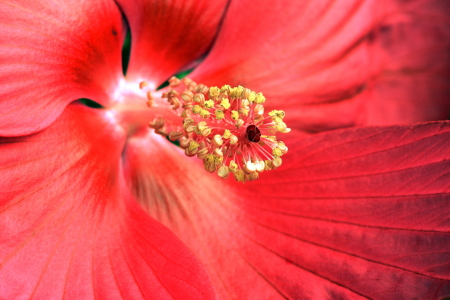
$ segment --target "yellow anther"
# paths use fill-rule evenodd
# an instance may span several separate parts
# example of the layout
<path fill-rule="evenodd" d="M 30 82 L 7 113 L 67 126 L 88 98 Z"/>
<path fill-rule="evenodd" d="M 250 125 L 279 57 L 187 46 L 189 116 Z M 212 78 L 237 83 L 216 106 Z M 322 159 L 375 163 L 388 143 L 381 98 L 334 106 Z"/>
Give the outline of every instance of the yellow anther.
<path fill-rule="evenodd" d="M 190 82 L 186 87 L 187 90 L 194 92 L 196 90 L 197 84 L 194 82 Z"/>
<path fill-rule="evenodd" d="M 283 122 L 281 122 L 277 124 L 276 127 L 277 130 L 282 133 L 287 133 L 291 131 L 291 129 L 286 127 L 288 126 Z"/>
<path fill-rule="evenodd" d="M 272 170 L 272 161 L 270 160 L 265 160 L 264 163 L 265 165 L 264 169 L 265 171 L 269 171 Z"/>
<path fill-rule="evenodd" d="M 280 157 L 284 154 L 283 153 L 279 148 L 274 148 L 272 151 L 273 156 L 276 157 Z"/>
<path fill-rule="evenodd" d="M 192 139 L 185 138 L 187 137 L 183 137 L 179 139 L 180 144 L 180 148 L 185 149 L 188 147 L 191 140 Z"/>
<path fill-rule="evenodd" d="M 212 108 L 214 106 L 214 102 L 213 100 L 209 100 L 204 102 L 204 107 L 208 109 Z"/>
<path fill-rule="evenodd" d="M 220 103 L 220 107 L 221 105 L 225 110 L 229 109 L 231 105 L 230 104 L 229 100 L 227 99 L 222 99 Z"/>
<path fill-rule="evenodd" d="M 149 127 L 155 129 L 160 129 L 164 127 L 165 123 L 165 119 L 161 117 L 158 117 L 153 120 L 153 121 L 149 123 Z"/>
<path fill-rule="evenodd" d="M 220 89 L 217 87 L 210 87 L 209 90 L 209 98 L 215 99 L 219 96 L 220 92 Z"/>
<path fill-rule="evenodd" d="M 224 158 L 223 157 L 223 151 L 219 148 L 215 148 L 213 151 L 216 156 Z"/>
<path fill-rule="evenodd" d="M 288 148 L 287 147 L 284 143 L 285 142 L 280 141 L 279 143 L 278 141 L 277 148 L 281 150 L 279 151 L 282 151 L 283 154 L 286 154 L 288 152 Z"/>
<path fill-rule="evenodd" d="M 230 160 L 229 168 L 231 172 L 234 172 L 238 170 L 239 168 L 238 166 L 234 161 L 233 159 L 231 162 Z"/>
<path fill-rule="evenodd" d="M 166 137 L 168 134 L 165 127 L 161 128 L 155 129 L 155 133 L 160 135 Z"/>
<path fill-rule="evenodd" d="M 249 174 L 250 173 L 256 172 L 256 165 L 250 161 L 248 161 L 244 164 L 243 169 L 244 171 Z"/>
<path fill-rule="evenodd" d="M 199 84 L 195 87 L 194 91 L 197 93 L 201 93 L 203 94 L 208 92 L 209 88 L 203 84 Z"/>
<path fill-rule="evenodd" d="M 192 102 L 184 102 L 182 106 L 183 109 L 187 110 L 191 110 L 193 106 L 194 106 Z"/>
<path fill-rule="evenodd" d="M 199 114 L 202 110 L 201 106 L 199 105 L 195 105 L 194 107 L 193 105 L 192 112 L 195 114 Z"/>
<path fill-rule="evenodd" d="M 193 96 L 193 100 L 197 103 L 202 104 L 204 103 L 205 99 L 204 95 L 200 93 L 198 93 Z"/>
<path fill-rule="evenodd" d="M 184 134 L 184 132 L 183 131 L 177 132 L 179 131 L 172 131 L 171 133 L 170 131 L 169 138 L 171 141 L 175 141 L 182 137 Z"/>
<path fill-rule="evenodd" d="M 249 181 L 253 181 L 258 179 L 259 178 L 259 174 L 256 172 L 252 173 L 251 173 L 247 175 L 246 176 L 246 180 Z"/>
<path fill-rule="evenodd" d="M 250 112 L 249 104 L 250 104 L 249 100 L 245 99 L 241 101 L 241 107 L 239 109 L 239 114 L 246 116 L 248 116 L 249 110 Z"/>
<path fill-rule="evenodd" d="M 218 169 L 217 173 L 219 177 L 223 179 L 227 179 L 229 175 L 229 171 L 230 172 L 228 167 L 226 166 L 222 166 Z"/>
<path fill-rule="evenodd" d="M 180 79 L 176 78 L 178 77 L 172 76 L 169 80 L 169 85 L 172 87 L 177 87 L 180 83 L 181 82 Z"/>
<path fill-rule="evenodd" d="M 193 98 L 194 94 L 190 91 L 185 91 L 181 94 L 181 98 L 186 102 L 191 102 Z"/>
<path fill-rule="evenodd" d="M 209 173 L 214 173 L 216 170 L 216 166 L 214 164 L 206 163 L 204 165 L 206 171 L 211 172 Z"/>
<path fill-rule="evenodd" d="M 205 121 L 202 121 L 198 123 L 194 128 L 194 132 L 199 135 L 202 135 L 202 131 L 206 129 L 208 129 L 208 127 Z"/>
<path fill-rule="evenodd" d="M 194 127 L 194 132 L 199 135 L 206 136 L 207 136 L 211 133 L 211 129 L 206 126 L 199 126 L 200 123 Z M 205 122 L 200 122 L 203 123 Z"/>
<path fill-rule="evenodd" d="M 239 119 L 239 115 L 238 111 L 233 110 L 232 112 L 231 110 L 231 117 L 233 120 L 237 120 Z"/>
<path fill-rule="evenodd" d="M 221 110 L 216 110 L 215 113 L 216 119 L 219 120 L 223 119 L 225 116 L 224 112 Z"/>
<path fill-rule="evenodd" d="M 209 149 L 208 151 L 208 148 L 200 148 L 200 150 L 198 150 L 197 155 L 198 158 L 200 159 L 204 159 L 208 153 Z"/>
<path fill-rule="evenodd" d="M 191 83 L 193 83 L 193 80 L 187 77 L 183 77 L 185 78 L 181 79 L 181 82 L 186 86 L 187 86 Z"/>
<path fill-rule="evenodd" d="M 200 144 L 195 141 L 193 141 L 191 140 L 187 149 L 190 151 L 188 152 L 193 152 L 195 150 L 199 148 Z"/>
<path fill-rule="evenodd" d="M 191 133 L 194 129 L 195 123 L 192 119 L 184 119 L 186 120 L 190 120 L 193 122 L 185 122 L 183 125 L 183 127 L 187 133 Z"/>
<path fill-rule="evenodd" d="M 215 156 L 212 154 L 208 154 L 204 160 L 204 163 L 209 163 L 213 164 L 215 159 Z"/>
<path fill-rule="evenodd" d="M 261 104 L 265 102 L 266 98 L 264 97 L 262 93 L 258 93 L 255 98 L 255 102 L 258 104 Z"/>
<path fill-rule="evenodd" d="M 214 162 L 216 166 L 218 166 L 222 165 L 223 161 L 223 155 L 221 156 L 217 156 L 216 155 L 215 160 Z"/>
<path fill-rule="evenodd" d="M 271 162 L 271 165 L 272 169 L 276 169 L 281 166 L 282 162 L 282 159 L 279 157 L 274 157 Z"/>
<path fill-rule="evenodd" d="M 223 134 L 223 138 L 228 139 L 231 137 L 231 131 L 227 129 L 225 129 Z"/>
<path fill-rule="evenodd" d="M 214 135 L 214 136 L 212 140 L 216 147 L 219 147 L 223 145 L 223 141 L 221 135 L 218 134 Z"/>
<path fill-rule="evenodd" d="M 256 104 L 254 108 L 254 112 L 258 115 L 263 115 L 264 113 L 264 106 L 261 104 Z"/>
<path fill-rule="evenodd" d="M 238 182 L 244 182 L 245 180 L 245 175 L 243 171 L 239 169 L 240 170 L 236 170 L 233 174 L 235 178 Z"/>
<path fill-rule="evenodd" d="M 231 88 L 229 85 L 224 85 L 223 87 L 222 85 L 221 91 L 222 93 L 227 92 L 229 92 Z"/>
<path fill-rule="evenodd" d="M 273 123 L 278 124 L 278 123 L 282 123 L 283 122 L 282 119 L 276 116 L 272 116 L 271 118 L 273 121 Z"/>
<path fill-rule="evenodd" d="M 208 110 L 204 109 L 203 108 L 200 112 L 200 115 L 205 119 L 209 117 L 210 116 L 210 112 Z"/>
<path fill-rule="evenodd" d="M 182 111 L 181 116 L 181 117 L 186 118 L 190 117 L 191 115 L 191 111 L 190 109 L 186 109 Z"/>
<path fill-rule="evenodd" d="M 207 154 L 204 160 L 204 164 L 205 168 L 207 171 L 212 173 L 215 172 L 215 171 L 219 165 L 221 165 L 223 161 L 223 157 L 219 157 L 215 155 L 211 154 Z"/>
<path fill-rule="evenodd" d="M 208 127 L 206 122 L 204 121 L 202 121 L 198 123 L 197 126 L 198 128 L 202 129 L 203 128 L 207 128 Z"/>
<path fill-rule="evenodd" d="M 256 171 L 259 172 L 263 172 L 265 169 L 265 162 L 263 161 L 258 161 L 254 164 L 256 165 Z"/>
<path fill-rule="evenodd" d="M 241 119 L 237 119 L 239 120 L 236 120 L 235 125 L 235 127 L 239 129 L 244 123 L 245 122 Z"/>
<path fill-rule="evenodd" d="M 189 123 L 195 123 L 195 121 L 193 119 L 189 118 L 185 118 L 183 121 L 183 125 L 185 125 Z"/>
<path fill-rule="evenodd" d="M 231 135 L 230 138 L 230 145 L 235 145 L 238 141 L 238 137 L 234 135 Z"/>
<path fill-rule="evenodd" d="M 267 114 L 270 115 L 268 116 L 280 118 L 282 120 L 284 118 L 285 114 L 285 112 L 281 110 L 273 110 Z"/>
<path fill-rule="evenodd" d="M 256 98 L 256 93 L 252 91 L 247 98 L 250 102 L 254 102 Z"/>
<path fill-rule="evenodd" d="M 168 93 L 168 97 L 174 96 L 178 96 L 180 94 L 175 90 L 171 89 Z"/>
<path fill-rule="evenodd" d="M 244 90 L 245 89 L 241 86 L 237 86 L 239 87 L 232 88 L 230 91 L 230 98 L 235 99 L 240 98 L 242 93 Z"/>
<path fill-rule="evenodd" d="M 243 90 L 241 96 L 242 99 L 248 99 L 248 98 L 250 95 L 252 91 L 251 90 L 247 88 L 243 88 Z"/>
<path fill-rule="evenodd" d="M 176 110 L 180 107 L 180 103 L 179 100 L 177 96 L 169 96 L 168 101 L 172 106 L 173 111 L 174 110 Z"/>
<path fill-rule="evenodd" d="M 249 109 L 241 108 L 239 110 L 239 114 L 243 116 L 248 116 L 249 112 Z"/>
<path fill-rule="evenodd" d="M 212 130 L 210 128 L 206 128 L 202 130 L 201 133 L 202 136 L 206 136 L 205 137 L 210 135 Z"/>

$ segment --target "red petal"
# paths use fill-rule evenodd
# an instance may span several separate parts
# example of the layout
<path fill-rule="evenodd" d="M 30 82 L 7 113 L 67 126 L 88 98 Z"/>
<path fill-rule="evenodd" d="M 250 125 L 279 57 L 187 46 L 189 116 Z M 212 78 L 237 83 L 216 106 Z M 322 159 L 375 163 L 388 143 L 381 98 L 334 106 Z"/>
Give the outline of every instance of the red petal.
<path fill-rule="evenodd" d="M 450 6 L 448 2 L 436 0 L 398 1 L 372 1 L 346 0 L 300 1 L 294 4 L 289 0 L 256 5 L 251 0 L 232 1 L 217 42 L 206 59 L 192 75 L 196 81 L 211 85 L 239 84 L 261 92 L 268 98 L 267 108 L 290 109 L 286 119 L 289 125 L 303 130 L 316 131 L 358 125 L 409 123 L 447 118 L 450 107 L 450 85 L 448 75 L 450 64 L 450 35 L 449 26 Z"/>
<path fill-rule="evenodd" d="M 136 139 L 130 142 L 126 165 L 133 190 L 150 214 L 174 231 L 194 252 L 208 268 L 218 292 L 224 298 L 248 299 L 254 297 L 273 299 L 277 296 L 296 299 L 376 298 L 387 299 L 432 299 L 450 292 L 449 252 L 450 234 L 450 172 L 450 121 L 412 126 L 380 127 L 342 130 L 306 137 L 288 139 L 289 153 L 283 156 L 284 165 L 275 171 L 262 173 L 260 180 L 243 185 L 219 179 L 206 173 L 196 159 L 187 159 L 175 148 L 161 138 Z"/>
<path fill-rule="evenodd" d="M 1 113 L 0 136 L 17 136 L 36 132 L 50 125 L 61 113 L 67 104 L 79 98 L 89 98 L 106 105 L 111 101 L 107 95 L 112 93 L 118 79 L 122 75 L 121 66 L 121 45 L 124 37 L 120 12 L 114 2 L 105 0 L 99 1 L 53 1 L 51 6 L 45 1 L 17 1 L 0 3 L 0 24 L 1 28 L 0 43 L 0 109 Z"/>
<path fill-rule="evenodd" d="M 133 1 L 117 0 L 127 18 L 131 29 L 132 43 L 130 60 L 127 77 L 139 80 L 144 79 L 152 84 L 155 88 L 181 69 L 196 60 L 207 51 L 216 35 L 219 23 L 223 15 L 227 0 L 210 1 L 204 0 L 182 0 L 168 1 L 146 0 Z"/>
<path fill-rule="evenodd" d="M 6 299 L 30 298 L 45 299 L 67 298 L 72 299 L 163 299 L 167 298 L 192 299 L 214 298 L 214 294 L 207 274 L 195 257 L 171 232 L 148 216 L 138 205 L 126 188 L 120 162 L 125 133 L 112 124 L 105 109 L 93 111 L 81 105 L 70 105 L 58 120 L 44 131 L 24 138 L 1 138 L 0 144 L 0 294 Z"/>

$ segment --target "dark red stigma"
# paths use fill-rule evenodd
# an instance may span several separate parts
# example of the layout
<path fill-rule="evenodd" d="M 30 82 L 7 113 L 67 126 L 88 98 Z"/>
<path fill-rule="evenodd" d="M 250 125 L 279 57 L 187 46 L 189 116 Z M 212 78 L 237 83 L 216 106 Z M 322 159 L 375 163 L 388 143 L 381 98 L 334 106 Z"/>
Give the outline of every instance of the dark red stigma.
<path fill-rule="evenodd" d="M 261 137 L 261 133 L 259 129 L 254 125 L 249 125 L 246 130 L 246 135 L 247 139 L 251 142 L 255 142 L 255 143 L 259 142 Z"/>

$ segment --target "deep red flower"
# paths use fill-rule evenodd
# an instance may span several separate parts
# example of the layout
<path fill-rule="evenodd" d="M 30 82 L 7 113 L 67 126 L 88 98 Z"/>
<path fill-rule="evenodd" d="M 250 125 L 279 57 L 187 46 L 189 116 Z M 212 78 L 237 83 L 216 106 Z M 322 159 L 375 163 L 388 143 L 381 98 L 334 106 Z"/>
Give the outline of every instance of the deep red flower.
<path fill-rule="evenodd" d="M 0 298 L 108 298 L 164 298 L 309 299 L 369 298 L 392 299 L 433 299 L 450 293 L 450 179 L 450 121 L 440 121 L 407 125 L 394 125 L 446 119 L 449 111 L 449 24 L 450 6 L 445 0 L 387 1 L 317 1 L 254 3 L 250 1 L 118 1 L 65 1 L 48 2 L 40 1 L 0 2 L 0 136 Z M 140 80 L 147 80 L 153 88 L 206 53 L 206 57 L 191 76 L 206 85 L 239 84 L 265 93 L 268 109 L 285 109 L 287 122 L 293 130 L 284 140 L 289 149 L 282 167 L 262 174 L 259 180 L 244 184 L 209 175 L 198 160 L 185 157 L 181 150 L 146 127 L 155 116 L 166 113 L 164 108 L 147 109 L 137 90 Z M 121 68 L 121 50 L 126 28 L 120 9 L 128 21 L 133 40 L 128 74 L 124 80 Z M 100 110 L 80 104 L 80 98 L 90 98 L 104 107 Z M 390 125 L 360 127 L 354 125 Z"/>

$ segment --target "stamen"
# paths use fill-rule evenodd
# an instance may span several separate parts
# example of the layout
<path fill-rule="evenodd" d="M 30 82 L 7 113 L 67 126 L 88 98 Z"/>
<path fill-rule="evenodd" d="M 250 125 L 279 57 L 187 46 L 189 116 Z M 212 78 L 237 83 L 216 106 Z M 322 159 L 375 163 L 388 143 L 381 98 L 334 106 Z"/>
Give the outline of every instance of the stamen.
<path fill-rule="evenodd" d="M 179 126 L 170 130 L 169 139 L 174 140 L 178 139 L 187 156 L 196 156 L 202 160 L 206 171 L 217 174 L 221 179 L 227 179 L 231 172 L 236 180 L 240 182 L 252 181 L 258 179 L 260 173 L 279 168 L 282 163 L 281 156 L 287 153 L 288 149 L 284 143 L 277 140 L 275 134 L 279 132 L 286 133 L 291 131 L 283 121 L 285 113 L 279 110 L 273 110 L 265 117 L 263 103 L 267 100 L 262 93 L 257 93 L 241 86 L 233 87 L 226 85 L 222 87 L 207 87 L 202 84 L 198 84 L 186 77 L 180 80 L 173 77 L 169 81 L 171 90 L 162 95 L 170 104 L 175 112 L 184 119 Z M 157 133 L 167 134 L 166 126 L 163 119 L 157 118 L 150 125 Z M 153 97 L 148 93 L 148 100 L 153 102 Z M 146 86 L 141 84 L 141 89 Z"/>

